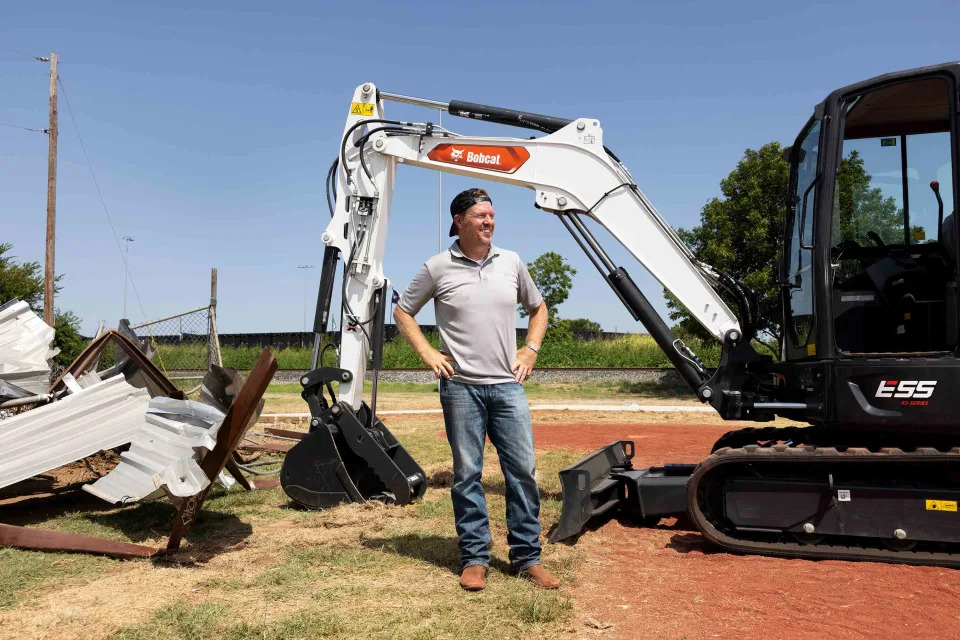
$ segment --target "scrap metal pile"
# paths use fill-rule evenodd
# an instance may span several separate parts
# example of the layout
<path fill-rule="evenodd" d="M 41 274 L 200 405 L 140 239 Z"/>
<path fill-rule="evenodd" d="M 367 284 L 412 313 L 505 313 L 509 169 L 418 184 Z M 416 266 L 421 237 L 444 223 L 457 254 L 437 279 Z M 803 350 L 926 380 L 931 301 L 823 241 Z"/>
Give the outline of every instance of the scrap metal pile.
<path fill-rule="evenodd" d="M 45 324 L 25 303 L 16 299 L 0 305 L 0 407 L 17 405 L 17 401 L 44 394 L 48 388 L 51 369 L 51 361 L 60 351 L 51 347 L 54 337 L 54 329 Z"/>
<path fill-rule="evenodd" d="M 118 331 L 111 330 L 95 339 L 54 383 L 50 384 L 53 332 L 24 302 L 12 301 L 0 306 L 0 402 L 0 407 L 32 404 L 36 407 L 0 421 L 0 490 L 100 452 L 122 448 L 116 468 L 81 489 L 115 505 L 166 496 L 178 509 L 167 548 L 175 550 L 192 525 L 214 480 L 228 487 L 234 482 L 223 472 L 226 468 L 247 490 L 256 486 L 243 477 L 233 458 L 238 444 L 263 407 L 262 396 L 276 369 L 276 361 L 265 349 L 245 384 L 236 371 L 213 366 L 203 381 L 205 403 L 190 400 L 151 362 L 146 349 Z M 149 557 L 160 551 L 150 547 L 62 533 L 0 524 L 0 544 L 24 548 L 84 551 L 123 557 Z"/>

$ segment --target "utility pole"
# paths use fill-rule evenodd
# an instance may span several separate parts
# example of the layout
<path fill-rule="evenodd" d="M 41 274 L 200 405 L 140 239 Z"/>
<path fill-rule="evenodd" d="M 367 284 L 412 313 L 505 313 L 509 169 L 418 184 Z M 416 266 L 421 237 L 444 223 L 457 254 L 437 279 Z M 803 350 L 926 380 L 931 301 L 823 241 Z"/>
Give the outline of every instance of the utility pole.
<path fill-rule="evenodd" d="M 296 268 L 304 270 L 304 292 L 303 315 L 303 331 L 307 332 L 307 280 L 308 270 L 315 268 L 315 265 L 300 265 Z"/>
<path fill-rule="evenodd" d="M 57 82 L 58 78 L 57 67 L 57 54 L 52 53 L 49 59 L 50 67 L 49 130 L 47 212 L 46 229 L 45 272 L 44 291 L 44 322 L 50 326 L 54 326 L 54 292 L 55 270 L 55 236 L 56 192 L 57 144 L 58 131 L 57 126 Z"/>
<path fill-rule="evenodd" d="M 125 254 L 126 254 L 124 262 L 125 272 L 124 288 L 123 309 L 123 318 L 128 320 L 127 309 L 127 291 L 129 275 L 128 257 L 129 253 L 129 244 L 135 239 L 125 234 L 122 238 L 125 242 Z"/>

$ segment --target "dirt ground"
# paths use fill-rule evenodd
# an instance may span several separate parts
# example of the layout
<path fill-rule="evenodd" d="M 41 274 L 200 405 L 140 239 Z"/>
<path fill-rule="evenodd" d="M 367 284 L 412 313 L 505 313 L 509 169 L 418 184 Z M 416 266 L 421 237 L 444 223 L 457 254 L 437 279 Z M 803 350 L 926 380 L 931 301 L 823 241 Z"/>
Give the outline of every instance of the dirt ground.
<path fill-rule="evenodd" d="M 569 588 L 586 623 L 599 637 L 623 639 L 642 638 L 785 638 L 803 640 L 825 638 L 960 638 L 960 573 L 952 569 L 831 561 L 809 561 L 718 553 L 699 534 L 665 519 L 656 529 L 640 528 L 626 521 L 611 521 L 583 534 L 577 544 L 589 545 L 591 551 L 578 585 Z M 730 427 L 707 424 L 677 424 L 543 423 L 535 419 L 535 440 L 539 449 L 593 450 L 618 439 L 634 439 L 636 446 L 635 465 L 643 466 L 668 462 L 695 462 L 707 454 L 713 441 Z"/>

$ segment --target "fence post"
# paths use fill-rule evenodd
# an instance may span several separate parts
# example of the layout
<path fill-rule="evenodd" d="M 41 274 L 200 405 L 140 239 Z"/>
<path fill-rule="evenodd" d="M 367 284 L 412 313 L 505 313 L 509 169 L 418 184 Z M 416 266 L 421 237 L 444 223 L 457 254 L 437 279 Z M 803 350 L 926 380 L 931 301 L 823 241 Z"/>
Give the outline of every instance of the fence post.
<path fill-rule="evenodd" d="M 218 274 L 216 268 L 211 268 L 211 292 L 208 316 L 208 341 L 207 368 L 209 369 L 213 363 L 222 366 L 222 359 L 217 332 L 216 316 L 217 300 L 217 288 Z"/>

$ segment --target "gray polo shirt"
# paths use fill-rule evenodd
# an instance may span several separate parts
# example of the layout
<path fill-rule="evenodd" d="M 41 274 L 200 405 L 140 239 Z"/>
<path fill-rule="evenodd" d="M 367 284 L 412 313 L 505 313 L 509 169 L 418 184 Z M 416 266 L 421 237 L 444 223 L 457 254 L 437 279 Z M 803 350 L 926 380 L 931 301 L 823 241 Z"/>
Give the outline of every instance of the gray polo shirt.
<path fill-rule="evenodd" d="M 432 297 L 441 340 L 441 351 L 454 357 L 455 381 L 471 384 L 496 384 L 515 380 L 512 367 L 516 358 L 516 305 L 518 301 L 529 313 L 539 307 L 543 299 L 518 254 L 492 245 L 485 259 L 477 262 L 465 256 L 455 241 L 448 250 L 432 257 L 426 261 L 399 300 L 398 306 L 408 314 L 415 315 Z"/>

